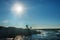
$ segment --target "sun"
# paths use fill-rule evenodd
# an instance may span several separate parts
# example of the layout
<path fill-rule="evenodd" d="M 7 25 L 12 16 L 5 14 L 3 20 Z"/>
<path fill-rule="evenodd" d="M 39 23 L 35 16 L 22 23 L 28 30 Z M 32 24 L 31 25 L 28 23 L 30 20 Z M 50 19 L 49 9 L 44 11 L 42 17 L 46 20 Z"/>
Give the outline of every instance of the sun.
<path fill-rule="evenodd" d="M 24 6 L 22 4 L 16 3 L 12 6 L 12 11 L 17 15 L 21 14 L 20 15 L 24 12 Z"/>
<path fill-rule="evenodd" d="M 20 13 L 23 12 L 23 6 L 19 4 L 15 4 L 13 7 L 13 9 L 16 13 Z"/>

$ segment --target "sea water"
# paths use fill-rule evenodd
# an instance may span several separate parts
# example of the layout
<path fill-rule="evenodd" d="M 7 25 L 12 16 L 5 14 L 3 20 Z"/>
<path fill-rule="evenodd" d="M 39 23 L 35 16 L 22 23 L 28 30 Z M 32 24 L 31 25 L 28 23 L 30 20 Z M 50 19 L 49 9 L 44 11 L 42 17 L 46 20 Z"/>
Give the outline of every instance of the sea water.
<path fill-rule="evenodd" d="M 33 34 L 31 40 L 60 40 L 60 30 L 47 30 L 49 31 L 45 30 L 47 31 L 43 30 L 42 29 L 41 34 Z"/>

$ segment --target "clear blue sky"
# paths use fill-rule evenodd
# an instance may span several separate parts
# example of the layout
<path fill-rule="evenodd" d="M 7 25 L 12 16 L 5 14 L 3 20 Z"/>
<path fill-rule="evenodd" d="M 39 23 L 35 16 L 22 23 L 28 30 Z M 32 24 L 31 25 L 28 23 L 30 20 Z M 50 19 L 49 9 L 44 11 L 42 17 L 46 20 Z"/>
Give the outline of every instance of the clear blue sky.
<path fill-rule="evenodd" d="M 33 27 L 39 27 L 37 28 L 41 27 L 45 28 L 46 27 L 50 28 L 51 27 L 60 27 L 60 0 L 0 0 L 0 25 L 5 26 L 12 26 L 23 27 L 27 24 Z M 19 2 L 23 3 L 26 7 L 27 9 L 25 14 L 24 12 L 24 14 L 21 18 L 17 18 L 13 15 L 11 11 L 11 7 L 14 2 Z"/>

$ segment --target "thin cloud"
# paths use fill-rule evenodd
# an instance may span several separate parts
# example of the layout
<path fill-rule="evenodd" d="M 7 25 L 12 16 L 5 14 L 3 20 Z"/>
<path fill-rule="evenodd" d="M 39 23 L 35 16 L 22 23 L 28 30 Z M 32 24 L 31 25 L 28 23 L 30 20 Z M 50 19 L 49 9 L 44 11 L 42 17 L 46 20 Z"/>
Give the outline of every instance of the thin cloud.
<path fill-rule="evenodd" d="M 9 20 L 3 20 L 3 23 L 9 23 Z"/>

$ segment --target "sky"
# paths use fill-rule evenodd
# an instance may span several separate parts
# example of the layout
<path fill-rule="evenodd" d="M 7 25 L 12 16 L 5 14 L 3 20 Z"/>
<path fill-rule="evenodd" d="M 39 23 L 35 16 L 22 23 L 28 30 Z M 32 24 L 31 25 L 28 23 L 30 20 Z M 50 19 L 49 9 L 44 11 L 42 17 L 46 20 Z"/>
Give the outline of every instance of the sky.
<path fill-rule="evenodd" d="M 22 26 L 24 29 L 26 24 L 34 28 L 60 28 L 60 0 L 0 0 L 0 26 L 7 26 L 5 27 L 10 26 L 21 28 Z M 22 15 L 20 14 L 22 16 L 17 16 L 13 15 L 16 14 L 11 11 L 12 6 L 16 3 L 20 3 L 24 5 L 23 6 L 26 8 L 23 12 Z"/>

